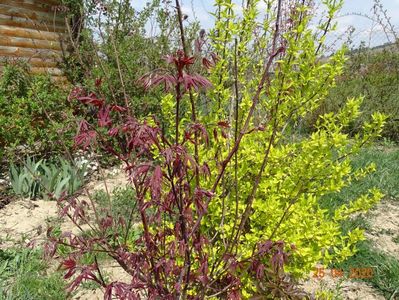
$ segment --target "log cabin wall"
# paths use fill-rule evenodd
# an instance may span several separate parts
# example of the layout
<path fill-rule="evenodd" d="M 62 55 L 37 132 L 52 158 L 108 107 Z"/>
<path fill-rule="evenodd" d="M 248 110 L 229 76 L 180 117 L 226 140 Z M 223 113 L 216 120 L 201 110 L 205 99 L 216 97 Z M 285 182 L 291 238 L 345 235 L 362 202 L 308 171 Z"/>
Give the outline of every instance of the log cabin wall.
<path fill-rule="evenodd" d="M 58 63 L 62 59 L 63 51 L 63 39 L 65 39 L 67 28 L 64 17 L 60 11 L 60 0 L 0 0 L 0 72 L 5 60 L 10 60 L 19 59 L 27 61 L 31 68 L 31 73 L 36 74 L 43 74 L 48 73 L 55 79 L 64 80 L 62 72 L 58 67 Z"/>

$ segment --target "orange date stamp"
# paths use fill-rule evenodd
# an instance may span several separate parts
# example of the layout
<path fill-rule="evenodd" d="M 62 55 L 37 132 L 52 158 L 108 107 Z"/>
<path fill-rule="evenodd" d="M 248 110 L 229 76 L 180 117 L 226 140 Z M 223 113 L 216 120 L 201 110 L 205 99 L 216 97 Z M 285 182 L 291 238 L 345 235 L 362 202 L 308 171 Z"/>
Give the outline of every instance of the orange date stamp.
<path fill-rule="evenodd" d="M 374 271 L 372 267 L 360 267 L 356 268 L 350 268 L 349 271 L 348 277 L 352 279 L 368 279 L 373 277 L 374 273 Z M 337 278 L 344 277 L 345 273 L 343 269 L 326 269 L 322 267 L 316 267 L 314 272 L 313 275 L 314 278 L 321 279 L 326 276 L 330 276 L 334 278 Z"/>

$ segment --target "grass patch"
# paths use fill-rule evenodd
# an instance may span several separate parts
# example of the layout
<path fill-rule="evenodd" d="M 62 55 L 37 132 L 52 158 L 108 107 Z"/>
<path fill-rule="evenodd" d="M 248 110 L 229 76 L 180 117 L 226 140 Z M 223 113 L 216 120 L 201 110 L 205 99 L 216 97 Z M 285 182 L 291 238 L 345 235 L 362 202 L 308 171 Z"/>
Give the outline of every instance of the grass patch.
<path fill-rule="evenodd" d="M 380 146 L 363 149 L 359 155 L 353 158 L 353 162 L 352 164 L 355 169 L 365 167 L 373 161 L 377 167 L 376 172 L 372 173 L 362 180 L 357 182 L 353 182 L 349 187 L 344 188 L 341 192 L 326 196 L 321 202 L 321 205 L 331 211 L 333 211 L 343 204 L 347 203 L 351 200 L 355 199 L 360 196 L 367 193 L 370 188 L 375 187 L 379 188 L 385 195 L 385 198 L 399 201 L 399 147 L 387 147 Z"/>
<path fill-rule="evenodd" d="M 330 210 L 333 211 L 341 205 L 366 193 L 371 187 L 377 187 L 385 194 L 385 198 L 393 201 L 399 205 L 399 148 L 391 146 L 387 147 L 380 146 L 364 149 L 358 156 L 353 159 L 353 168 L 359 168 L 364 167 L 373 161 L 377 166 L 377 171 L 369 175 L 363 181 L 355 182 L 350 186 L 335 194 L 326 196 L 322 201 L 321 205 Z M 358 250 L 356 254 L 345 262 L 329 266 L 332 268 L 340 268 L 344 270 L 345 274 L 349 274 L 351 268 L 362 268 L 373 267 L 374 274 L 372 278 L 363 280 L 369 283 L 383 294 L 388 300 L 399 287 L 399 261 L 395 258 L 376 249 L 372 245 L 370 241 L 364 241 L 358 244 Z M 342 223 L 343 232 L 347 232 L 358 227 L 370 232 L 370 225 L 365 215 L 360 215 Z M 399 243 L 399 235 L 394 240 Z"/>
<path fill-rule="evenodd" d="M 48 264 L 43 260 L 42 251 L 25 248 L 17 249 L 0 250 L 0 299 L 9 300 L 63 300 L 67 299 L 67 295 L 65 291 L 65 283 L 60 272 L 54 272 L 48 274 Z"/>
<path fill-rule="evenodd" d="M 95 201 L 98 205 L 100 210 L 100 217 L 106 217 L 109 212 L 113 218 L 117 218 L 122 217 L 126 219 L 130 219 L 137 220 L 138 216 L 136 206 L 136 197 L 134 190 L 129 186 L 124 187 L 118 187 L 114 189 L 110 196 L 103 190 L 96 191 L 93 197 Z"/>
<path fill-rule="evenodd" d="M 390 199 L 394 199 L 399 200 L 399 147 L 386 147 L 381 146 L 364 149 L 354 160 L 353 163 L 354 167 L 363 167 L 371 162 L 375 162 L 377 166 L 376 172 L 368 176 L 363 182 L 354 184 L 354 188 L 360 192 L 365 190 L 369 187 L 375 186 L 382 190 L 385 195 Z"/>
<path fill-rule="evenodd" d="M 345 274 L 349 274 L 351 268 L 367 268 L 371 267 L 373 270 L 373 276 L 369 279 L 361 279 L 369 283 L 383 294 L 386 299 L 389 299 L 399 286 L 399 261 L 393 257 L 383 253 L 374 248 L 369 241 L 364 241 L 358 244 L 358 252 L 352 257 L 343 263 L 335 264 L 331 267 L 343 269 Z"/>

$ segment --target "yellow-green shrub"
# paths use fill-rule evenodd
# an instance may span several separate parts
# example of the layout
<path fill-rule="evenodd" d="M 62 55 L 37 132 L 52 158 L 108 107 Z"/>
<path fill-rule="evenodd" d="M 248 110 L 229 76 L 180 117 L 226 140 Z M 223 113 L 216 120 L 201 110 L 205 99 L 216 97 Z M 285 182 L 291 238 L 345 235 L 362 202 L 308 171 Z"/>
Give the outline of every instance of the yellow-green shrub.
<path fill-rule="evenodd" d="M 357 229 L 344 235 L 339 224 L 353 213 L 367 210 L 383 196 L 378 190 L 371 189 L 369 193 L 336 210 L 334 216 L 320 207 L 319 201 L 323 195 L 338 192 L 354 180 L 358 180 L 373 169 L 371 165 L 364 170 L 353 170 L 349 160 L 363 146 L 379 136 L 385 120 L 383 115 L 375 113 L 371 122 L 363 124 L 363 130 L 353 138 L 345 134 L 345 129 L 360 116 L 359 108 L 362 98 L 350 99 L 338 114 L 326 114 L 319 119 L 316 131 L 308 137 L 295 135 L 296 126 L 300 120 L 316 109 L 335 83 L 335 77 L 342 74 L 345 49 L 339 50 L 325 62 L 318 60 L 324 48 L 325 34 L 318 35 L 310 27 L 311 17 L 310 8 L 304 5 L 296 8 L 295 18 L 290 20 L 293 27 L 283 32 L 279 38 L 282 51 L 273 69 L 273 73 L 260 95 L 258 107 L 249 122 L 248 133 L 244 135 L 235 156 L 227 167 L 227 174 L 209 206 L 209 214 L 201 224 L 220 239 L 219 245 L 209 254 L 217 260 L 224 253 L 237 252 L 244 259 L 251 256 L 258 242 L 264 240 L 282 240 L 292 245 L 295 250 L 288 270 L 297 277 L 306 276 L 316 264 L 344 260 L 356 252 L 356 243 L 364 238 L 361 230 Z M 200 157 L 211 165 L 212 175 L 216 176 L 239 134 L 245 127 L 246 118 L 256 96 L 257 86 L 261 79 L 264 62 L 265 49 L 269 49 L 268 55 L 272 56 L 272 24 L 276 16 L 273 10 L 265 12 L 270 17 L 260 21 L 258 6 L 259 1 L 251 1 L 241 18 L 235 14 L 231 2 L 226 0 L 217 0 L 220 12 L 212 37 L 212 45 L 219 55 L 219 60 L 209 75 L 214 86 L 210 96 L 211 105 L 202 111 L 201 121 L 208 124 L 207 131 L 215 133 L 210 148 L 200 149 Z M 236 246 L 223 242 L 239 230 L 240 220 L 246 213 L 250 214 Z M 342 5 L 342 1 L 323 1 L 330 17 L 334 15 Z M 254 294 L 257 288 L 248 280 L 246 295 Z M 321 23 L 319 29 L 328 32 L 334 28 L 326 21 Z M 218 125 L 218 120 L 226 120 L 230 128 Z M 201 183 L 208 188 L 214 177 Z M 260 28 L 262 33 L 255 38 L 253 33 Z M 260 184 L 254 189 L 257 179 Z"/>

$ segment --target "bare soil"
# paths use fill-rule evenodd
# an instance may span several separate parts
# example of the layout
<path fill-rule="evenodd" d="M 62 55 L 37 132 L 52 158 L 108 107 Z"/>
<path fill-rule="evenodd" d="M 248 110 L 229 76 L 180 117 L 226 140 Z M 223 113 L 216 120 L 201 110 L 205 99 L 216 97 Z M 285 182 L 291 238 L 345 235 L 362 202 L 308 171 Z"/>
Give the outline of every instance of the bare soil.
<path fill-rule="evenodd" d="M 399 259 L 399 240 L 395 240 L 399 238 L 399 205 L 398 201 L 389 201 L 385 200 L 378 204 L 369 214 L 370 218 L 369 220 L 371 230 L 365 234 L 367 239 L 373 242 L 373 246 L 383 252 Z M 314 293 L 318 290 L 329 290 L 334 291 L 336 295 L 342 299 L 349 300 L 381 300 L 386 299 L 379 292 L 365 282 L 342 278 L 335 278 L 331 275 L 329 270 L 326 270 L 325 276 L 321 279 L 311 277 L 311 278 L 303 283 L 303 287 L 307 292 Z"/>
<path fill-rule="evenodd" d="M 371 216 L 371 232 L 366 233 L 366 237 L 373 242 L 376 247 L 382 251 L 395 257 L 399 260 L 399 205 L 398 200 L 396 203 L 392 201 L 393 202 L 384 201 L 377 206 L 375 210 L 372 211 Z"/>
<path fill-rule="evenodd" d="M 17 244 L 34 242 L 37 244 L 44 240 L 47 226 L 56 220 L 59 220 L 57 209 L 57 203 L 54 201 L 18 199 L 0 209 L 0 249 L 10 247 Z M 106 174 L 105 180 L 97 180 L 87 185 L 82 194 L 77 199 L 89 201 L 90 196 L 96 191 L 107 189 L 110 193 L 116 187 L 128 184 L 128 182 L 124 172 L 120 171 L 112 176 Z M 62 230 L 75 232 L 76 227 L 68 220 L 62 220 Z"/>
<path fill-rule="evenodd" d="M 314 295 L 316 294 L 316 291 L 332 291 L 337 299 L 354 300 L 385 300 L 384 296 L 382 295 L 371 286 L 365 282 L 361 281 L 357 281 L 336 277 L 331 276 L 331 271 L 327 270 L 326 269 L 324 277 L 320 279 L 311 277 L 311 278 L 303 283 L 302 286 L 305 291 Z"/>

